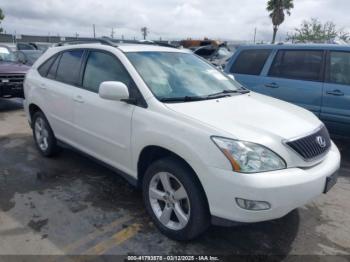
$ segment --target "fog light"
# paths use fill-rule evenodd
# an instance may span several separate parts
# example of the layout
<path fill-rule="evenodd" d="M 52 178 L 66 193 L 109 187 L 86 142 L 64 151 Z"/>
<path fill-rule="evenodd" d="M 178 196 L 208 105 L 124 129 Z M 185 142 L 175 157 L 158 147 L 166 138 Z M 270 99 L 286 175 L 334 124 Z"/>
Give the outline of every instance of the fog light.
<path fill-rule="evenodd" d="M 240 207 L 247 210 L 256 210 L 254 211 L 261 210 L 266 210 L 271 208 L 271 207 L 270 203 L 263 201 L 245 200 L 247 199 L 236 198 L 236 202 L 238 205 Z"/>

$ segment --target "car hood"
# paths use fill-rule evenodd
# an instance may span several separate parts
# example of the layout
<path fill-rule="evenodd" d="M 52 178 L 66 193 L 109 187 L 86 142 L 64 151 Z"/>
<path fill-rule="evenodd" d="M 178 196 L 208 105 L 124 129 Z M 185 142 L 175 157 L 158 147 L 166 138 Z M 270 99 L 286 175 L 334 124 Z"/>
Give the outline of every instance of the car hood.
<path fill-rule="evenodd" d="M 4 61 L 0 62 L 0 74 L 25 74 L 31 68 L 28 66 L 20 63 L 12 62 L 2 62 Z"/>
<path fill-rule="evenodd" d="M 219 131 L 223 131 L 228 135 L 233 138 L 260 143 L 267 140 L 271 141 L 277 138 L 285 139 L 289 139 L 305 135 L 319 127 L 321 123 L 313 113 L 302 108 L 283 101 L 252 92 L 248 94 L 241 94 L 218 99 L 181 103 L 167 103 L 166 106 L 171 109 L 186 116 L 199 121 L 214 128 Z"/>

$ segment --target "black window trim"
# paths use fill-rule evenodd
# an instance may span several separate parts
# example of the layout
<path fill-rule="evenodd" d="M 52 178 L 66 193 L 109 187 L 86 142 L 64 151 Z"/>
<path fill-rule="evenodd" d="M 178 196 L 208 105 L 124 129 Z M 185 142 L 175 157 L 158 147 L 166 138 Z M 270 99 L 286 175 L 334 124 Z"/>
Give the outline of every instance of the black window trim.
<path fill-rule="evenodd" d="M 261 76 L 262 73 L 273 51 L 273 48 L 260 48 L 256 47 L 258 48 L 249 48 L 241 49 L 237 55 L 237 56 L 234 60 L 232 64 L 230 65 L 229 69 L 229 73 L 234 74 L 239 74 L 251 76 Z M 235 66 L 238 60 L 242 53 L 250 51 L 258 51 L 256 50 L 260 51 L 264 50 L 269 52 L 261 69 L 259 73 L 257 74 L 256 74 L 236 73 L 232 72 L 233 67 Z"/>
<path fill-rule="evenodd" d="M 342 83 L 331 82 L 330 79 L 330 71 L 331 63 L 330 65 L 331 54 L 332 52 L 345 53 L 349 53 L 350 55 L 350 51 L 342 50 L 334 50 L 328 49 L 326 53 L 325 73 L 325 77 L 324 82 L 328 84 L 331 84 L 343 86 L 349 86 L 349 85 Z"/>
<path fill-rule="evenodd" d="M 122 66 L 131 80 L 130 86 L 128 86 L 129 91 L 129 95 L 131 93 L 130 90 L 131 88 L 136 90 L 137 96 L 138 97 L 130 97 L 131 99 L 135 99 L 136 101 L 135 106 L 138 106 L 143 108 L 147 108 L 149 106 L 148 105 L 137 85 L 127 69 L 118 57 L 110 51 L 93 48 L 85 48 L 85 54 L 83 55 L 82 62 L 80 69 L 79 81 L 79 85 L 78 87 L 90 92 L 97 94 L 99 93 L 97 93 L 91 90 L 90 90 L 83 86 L 83 80 L 85 73 L 86 68 L 88 59 L 91 52 L 97 52 L 104 53 L 108 55 L 110 55 L 116 59 Z"/>
<path fill-rule="evenodd" d="M 282 79 L 297 80 L 301 81 L 320 82 L 324 82 L 325 74 L 325 66 L 326 54 L 327 50 L 323 49 L 285 49 L 281 48 L 283 49 L 276 49 L 275 55 L 274 55 L 272 63 L 271 62 L 270 67 L 267 74 L 267 77 L 270 77 Z M 315 51 L 322 52 L 322 58 L 320 71 L 318 74 L 318 79 L 316 80 L 312 80 L 296 78 L 288 77 L 283 77 L 275 76 L 271 75 L 272 66 L 273 66 L 277 58 L 279 52 L 285 52 L 288 51 Z"/>

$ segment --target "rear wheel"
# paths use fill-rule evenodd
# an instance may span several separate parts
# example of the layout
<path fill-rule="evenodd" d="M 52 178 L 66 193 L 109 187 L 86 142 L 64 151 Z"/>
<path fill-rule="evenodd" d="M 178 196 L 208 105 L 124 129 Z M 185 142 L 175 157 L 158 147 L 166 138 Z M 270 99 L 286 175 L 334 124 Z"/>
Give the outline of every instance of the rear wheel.
<path fill-rule="evenodd" d="M 146 207 L 154 222 L 160 231 L 170 238 L 177 240 L 189 240 L 195 238 L 206 230 L 209 225 L 210 217 L 205 197 L 200 185 L 193 173 L 183 162 L 171 157 L 159 160 L 153 163 L 147 170 L 143 182 L 143 194 Z"/>
<path fill-rule="evenodd" d="M 37 112 L 33 115 L 33 135 L 36 145 L 39 150 L 41 154 L 47 157 L 53 156 L 57 151 L 57 142 L 52 130 L 45 116 L 41 111 Z"/>

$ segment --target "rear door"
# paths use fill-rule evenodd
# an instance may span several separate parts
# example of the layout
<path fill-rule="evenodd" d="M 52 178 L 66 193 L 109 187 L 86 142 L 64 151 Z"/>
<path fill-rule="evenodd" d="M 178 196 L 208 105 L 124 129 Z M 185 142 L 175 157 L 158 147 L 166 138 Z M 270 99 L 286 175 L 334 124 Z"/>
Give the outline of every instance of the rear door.
<path fill-rule="evenodd" d="M 82 87 L 76 90 L 73 95 L 74 105 L 74 122 L 76 127 L 75 138 L 78 148 L 87 153 L 97 158 L 118 169 L 128 173 L 130 165 L 131 155 L 130 147 L 131 131 L 131 122 L 132 116 L 135 106 L 121 101 L 114 101 L 102 99 L 98 94 L 100 84 L 105 81 L 118 81 L 122 82 L 128 86 L 130 96 L 132 96 L 132 89 L 134 84 L 129 74 L 117 57 L 113 54 L 105 51 L 97 50 L 90 50 L 87 55 L 81 83 Z"/>
<path fill-rule="evenodd" d="M 318 116 L 320 115 L 322 98 L 324 63 L 325 51 L 321 50 L 282 50 L 277 51 L 270 68 L 266 77 L 262 78 L 262 83 L 265 88 L 269 89 L 268 93 L 273 97 L 287 101 L 305 108 L 311 111 Z"/>
<path fill-rule="evenodd" d="M 323 100 L 321 112 L 321 118 L 327 125 L 331 132 L 341 135 L 350 136 L 350 51 L 330 51 L 327 56 L 327 62 L 326 79 L 324 85 Z"/>
<path fill-rule="evenodd" d="M 264 87 L 262 83 L 261 74 L 265 64 L 269 57 L 271 53 L 272 49 L 244 49 L 236 53 L 233 58 L 233 63 L 228 64 L 229 70 L 228 72 L 226 69 L 226 73 L 233 74 L 236 80 L 244 86 L 251 90 L 264 94 L 269 95 L 269 89 Z"/>
<path fill-rule="evenodd" d="M 83 50 L 77 49 L 73 50 L 68 50 L 63 52 L 56 56 L 55 61 L 51 64 L 49 69 L 43 80 L 40 84 L 40 88 L 45 95 L 48 102 L 46 103 L 48 108 L 48 117 L 56 136 L 60 139 L 67 142 L 72 142 L 74 129 L 73 124 L 73 92 L 77 87 L 82 58 L 83 56 Z"/>

